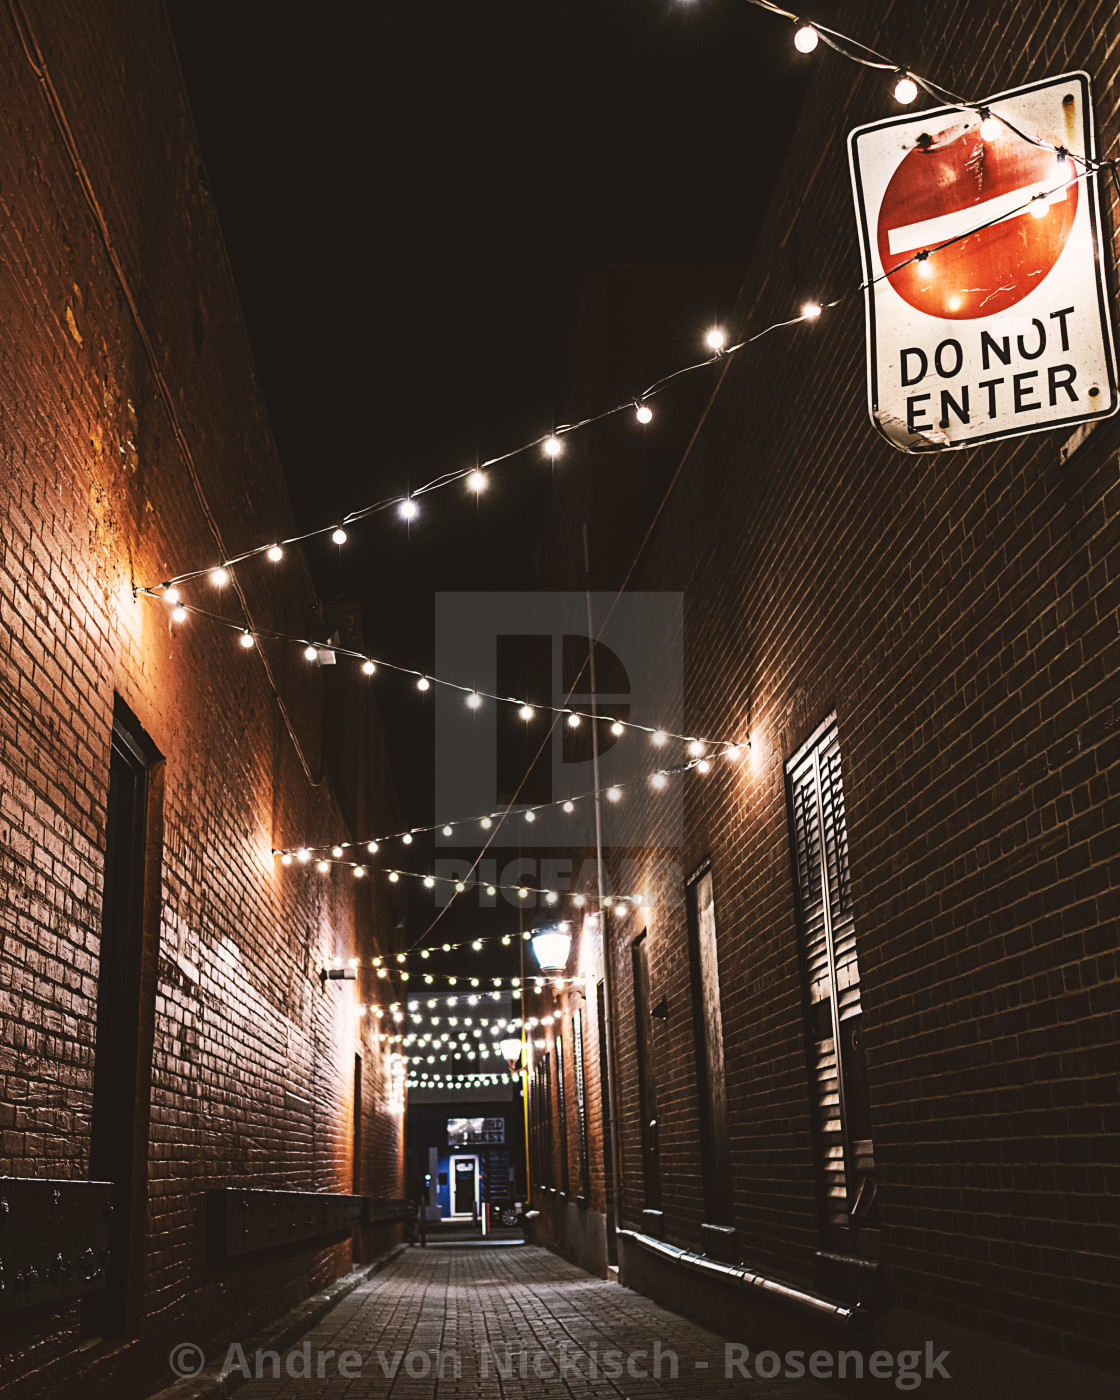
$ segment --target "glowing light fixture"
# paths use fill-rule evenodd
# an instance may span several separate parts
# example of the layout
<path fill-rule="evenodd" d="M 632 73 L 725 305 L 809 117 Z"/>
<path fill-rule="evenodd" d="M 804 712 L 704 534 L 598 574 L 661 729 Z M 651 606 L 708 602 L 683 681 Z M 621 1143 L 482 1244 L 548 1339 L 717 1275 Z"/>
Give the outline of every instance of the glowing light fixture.
<path fill-rule="evenodd" d="M 557 925 L 546 927 L 532 934 L 531 945 L 535 956 L 542 971 L 560 971 L 566 966 L 571 948 L 572 939 L 570 933 Z"/>

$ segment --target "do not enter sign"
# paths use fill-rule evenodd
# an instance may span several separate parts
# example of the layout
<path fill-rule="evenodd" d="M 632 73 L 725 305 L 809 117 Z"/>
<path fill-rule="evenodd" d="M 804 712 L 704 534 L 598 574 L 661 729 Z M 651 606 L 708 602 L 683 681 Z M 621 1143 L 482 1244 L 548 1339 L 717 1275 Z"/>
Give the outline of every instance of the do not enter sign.
<path fill-rule="evenodd" d="M 1095 154 L 1089 84 L 1085 74 L 1070 74 L 1004 94 L 985 104 L 997 120 L 981 130 L 980 114 L 947 108 L 872 124 L 850 133 L 849 148 L 866 283 L 869 407 L 874 424 L 896 446 L 911 452 L 964 446 L 1110 415 L 1118 406 L 1113 332 L 1103 273 L 1096 178 L 1077 157 Z"/>

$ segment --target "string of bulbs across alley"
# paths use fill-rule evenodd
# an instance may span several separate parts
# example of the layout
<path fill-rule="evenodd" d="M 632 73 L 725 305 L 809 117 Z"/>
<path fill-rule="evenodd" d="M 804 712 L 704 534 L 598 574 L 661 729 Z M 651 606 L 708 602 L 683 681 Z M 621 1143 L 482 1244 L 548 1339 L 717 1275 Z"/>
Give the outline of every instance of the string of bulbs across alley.
<path fill-rule="evenodd" d="M 277 564 L 285 557 L 285 549 L 328 534 L 338 547 L 347 543 L 346 526 L 394 509 L 406 524 L 420 517 L 419 498 L 462 481 L 477 496 L 487 489 L 486 470 L 538 448 L 553 461 L 563 454 L 565 436 L 625 412 L 633 412 L 639 425 L 650 425 L 654 415 L 649 403 L 678 379 L 741 351 L 770 332 L 817 319 L 823 311 L 839 305 L 847 296 L 825 303 L 807 301 L 795 317 L 773 323 L 751 337 L 729 345 L 724 330 L 714 326 L 704 337 L 711 354 L 664 376 L 634 396 L 573 423 L 554 426 L 552 430 L 468 468 L 449 470 L 406 494 L 392 496 L 348 512 L 340 521 L 247 549 L 221 562 L 177 573 L 160 586 L 138 585 L 136 592 L 163 599 L 186 614 L 207 615 L 205 610 L 179 602 L 179 586 L 207 575 L 216 586 L 225 586 L 231 570 L 262 556 Z M 1069 161 L 1069 170 L 1085 175 L 1108 169 L 1115 177 L 1118 160 L 1077 153 L 1023 131 L 986 102 L 966 99 L 846 34 L 764 0 L 744 0 L 749 4 L 795 25 L 794 45 L 801 54 L 811 53 L 822 43 L 843 57 L 859 65 L 894 74 L 893 96 L 900 105 L 910 105 L 922 90 L 934 100 L 979 118 L 979 134 L 984 141 L 996 141 L 1006 132 L 1041 149 L 1053 151 L 1060 167 Z M 925 248 L 881 275 L 887 278 L 914 261 L 922 261 L 985 228 L 981 225 Z M 1021 207 L 1045 218 L 1053 190 L 1038 190 Z M 262 631 L 257 634 L 307 644 L 306 639 Z M 319 650 L 332 650 L 341 655 L 359 655 L 343 649 L 319 643 Z M 853 291 L 862 292 L 882 277 L 858 285 Z M 392 668 L 419 677 L 421 673 L 406 667 Z M 1077 177 L 1064 173 L 1062 187 Z M 453 687 L 469 693 L 470 688 L 461 685 Z M 229 619 L 215 616 L 214 620 L 229 623 Z"/>
<path fill-rule="evenodd" d="M 138 586 L 136 593 L 168 606 L 175 625 L 194 617 L 237 631 L 240 644 L 250 651 L 261 638 L 298 646 L 312 664 L 324 658 L 356 660 L 368 678 L 380 668 L 414 678 L 420 693 L 436 685 L 463 694 L 469 708 L 478 709 L 486 702 L 514 705 L 527 723 L 541 710 L 577 728 L 581 723 L 608 724 L 615 738 L 629 731 L 645 732 L 657 745 L 672 740 L 687 745 L 691 762 L 673 770 L 660 768 L 643 780 L 662 787 L 672 773 L 710 767 L 709 752 L 737 759 L 746 745 L 738 739 L 706 739 L 608 715 L 602 716 L 565 705 L 534 705 L 522 697 L 501 696 L 349 649 L 278 631 L 250 627 L 184 599 L 183 588 L 205 577 L 219 590 L 230 582 L 231 572 L 262 556 L 275 565 L 283 561 L 287 548 L 327 534 L 340 549 L 347 541 L 347 526 L 394 509 L 406 524 L 419 518 L 421 498 L 461 482 L 478 498 L 489 486 L 488 469 L 537 449 L 553 463 L 563 455 L 565 438 L 593 424 L 630 411 L 643 429 L 653 423 L 652 401 L 678 379 L 734 356 L 774 331 L 814 322 L 824 313 L 914 263 L 927 263 L 941 251 L 998 222 L 992 219 L 922 249 L 828 302 L 806 301 L 796 316 L 772 323 L 731 345 L 722 327 L 711 327 L 704 338 L 709 354 L 656 381 L 633 397 L 576 422 L 554 426 L 552 430 L 470 468 L 450 470 L 405 495 L 393 496 L 350 512 L 337 523 L 252 548 L 210 566 L 179 573 L 158 586 Z M 1107 170 L 1120 191 L 1116 160 L 1080 154 L 1026 133 L 988 103 L 967 100 L 851 37 L 764 0 L 746 2 L 793 25 L 795 48 L 806 55 L 822 44 L 853 63 L 893 74 L 893 98 L 903 106 L 915 101 L 920 91 L 951 108 L 975 115 L 981 140 L 989 143 L 1009 135 L 1055 154 L 1052 186 L 1033 190 L 1017 209 L 1000 211 L 1000 220 L 1025 211 L 1040 219 L 1048 216 L 1053 198 L 1075 183 Z M 381 841 L 398 839 L 408 845 L 416 833 L 441 831 L 446 835 L 473 823 L 489 834 L 516 810 L 512 805 L 498 812 L 415 828 L 386 837 L 331 845 L 332 860 L 316 860 L 318 871 L 326 874 L 337 864 L 348 865 L 359 879 L 366 874 L 364 863 L 346 858 L 349 851 L 375 854 Z M 388 879 L 419 879 L 430 890 L 445 879 L 459 895 L 473 884 L 491 893 L 513 887 L 393 869 Z M 310 862 L 313 853 L 329 848 L 307 844 L 275 852 L 284 864 Z M 578 798 L 519 808 L 528 823 L 544 808 L 559 805 L 570 812 Z M 618 801 L 623 784 L 580 795 Z M 516 886 L 520 900 L 535 892 L 554 902 L 555 892 Z M 640 896 L 621 896 L 620 904 L 640 902 Z"/>

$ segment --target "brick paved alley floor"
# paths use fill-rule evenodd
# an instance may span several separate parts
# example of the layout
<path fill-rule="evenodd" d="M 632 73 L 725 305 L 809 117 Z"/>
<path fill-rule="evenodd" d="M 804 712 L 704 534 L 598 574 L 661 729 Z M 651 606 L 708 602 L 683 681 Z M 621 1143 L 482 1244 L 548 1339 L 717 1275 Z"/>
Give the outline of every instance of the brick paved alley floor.
<path fill-rule="evenodd" d="M 725 1342 L 716 1335 L 665 1310 L 640 1295 L 587 1274 L 537 1246 L 437 1246 L 408 1249 L 381 1272 L 355 1290 L 280 1358 L 280 1376 L 273 1377 L 271 1361 L 265 1356 L 262 1378 L 250 1380 L 235 1392 L 243 1400 L 327 1396 L 358 1400 L 502 1400 L 621 1397 L 637 1400 L 665 1396 L 705 1400 L 758 1393 L 770 1400 L 823 1400 L 839 1394 L 839 1388 L 812 1379 L 757 1379 L 750 1361 L 751 1380 L 724 1377 Z M 677 1379 L 672 1379 L 669 1355 L 663 1355 L 660 1380 L 654 1374 L 655 1346 L 677 1356 Z M 624 1367 L 632 1357 L 632 1374 L 610 1375 Z M 437 1377 L 436 1352 L 442 1355 L 443 1380 Z M 559 1374 L 565 1353 L 569 1362 L 566 1375 Z M 255 1373 L 256 1357 L 246 1356 L 251 1373 Z"/>

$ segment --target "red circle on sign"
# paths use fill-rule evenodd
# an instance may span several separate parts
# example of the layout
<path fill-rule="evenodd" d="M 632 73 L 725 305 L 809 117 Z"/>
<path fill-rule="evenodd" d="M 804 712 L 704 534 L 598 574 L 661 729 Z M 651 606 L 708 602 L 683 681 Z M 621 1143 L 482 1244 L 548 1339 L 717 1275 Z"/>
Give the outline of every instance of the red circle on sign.
<path fill-rule="evenodd" d="M 949 319 L 970 319 L 1004 312 L 1034 290 L 1054 267 L 1068 239 L 1076 215 L 1079 189 L 1072 160 L 1058 161 L 1053 150 L 1042 149 L 1006 130 L 994 141 L 982 141 L 977 124 L 953 127 L 907 153 L 889 182 L 880 207 L 877 229 L 878 253 L 892 288 L 914 308 L 929 315 Z M 1012 215 L 1011 209 L 1027 204 L 1038 191 L 1054 191 L 1040 219 L 1028 207 Z M 919 250 L 933 249 L 928 260 L 908 262 Z M 978 226 L 999 216 L 999 221 L 981 230 Z"/>

